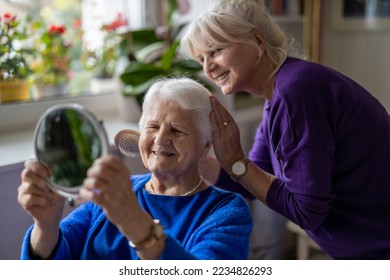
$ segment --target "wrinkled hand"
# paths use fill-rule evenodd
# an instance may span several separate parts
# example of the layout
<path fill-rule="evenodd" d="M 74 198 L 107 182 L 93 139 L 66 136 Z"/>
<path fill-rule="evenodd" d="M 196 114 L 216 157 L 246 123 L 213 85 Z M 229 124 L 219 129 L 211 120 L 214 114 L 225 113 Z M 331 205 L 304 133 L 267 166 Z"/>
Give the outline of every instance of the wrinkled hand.
<path fill-rule="evenodd" d="M 232 164 L 236 161 L 242 159 L 244 156 L 240 141 L 240 132 L 238 127 L 234 120 L 227 110 L 222 106 L 216 98 L 212 96 L 210 99 L 212 110 L 210 118 L 213 134 L 213 146 L 215 154 L 222 167 L 228 172 L 230 172 Z"/>
<path fill-rule="evenodd" d="M 136 197 L 132 189 L 132 185 L 130 177 L 130 173 L 128 169 L 119 159 L 112 155 L 108 155 L 97 159 L 87 173 L 87 177 L 84 181 L 83 186 L 80 191 L 80 196 L 85 199 L 90 200 L 102 207 L 108 219 L 114 224 L 119 227 L 125 222 L 135 218 L 134 216 L 140 208 Z"/>
<path fill-rule="evenodd" d="M 96 160 L 91 168 L 87 171 L 87 177 L 84 181 L 83 186 L 80 191 L 80 196 L 85 199 L 90 200 L 101 206 L 106 216 L 128 240 L 138 242 L 145 239 L 149 234 L 151 226 L 153 220 L 151 216 L 143 210 L 139 204 L 136 196 L 132 189 L 132 184 L 129 171 L 126 165 L 113 155 L 107 155 Z M 159 243 L 159 245 L 146 250 L 145 252 L 137 252 L 142 259 L 156 259 L 161 253 L 165 245 L 165 241 Z"/>
<path fill-rule="evenodd" d="M 58 227 L 63 212 L 65 199 L 51 190 L 48 186 L 46 180 L 51 174 L 50 168 L 45 164 L 36 160 L 29 160 L 25 162 L 25 167 L 21 175 L 21 184 L 18 188 L 18 202 L 23 208 L 33 219 L 35 224 L 42 228 Z"/>

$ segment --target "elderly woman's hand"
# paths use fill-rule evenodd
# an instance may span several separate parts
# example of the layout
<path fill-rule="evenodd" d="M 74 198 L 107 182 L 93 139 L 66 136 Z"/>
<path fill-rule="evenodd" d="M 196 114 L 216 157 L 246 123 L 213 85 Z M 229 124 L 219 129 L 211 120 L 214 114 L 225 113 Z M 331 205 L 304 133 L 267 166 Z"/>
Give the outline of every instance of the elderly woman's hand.
<path fill-rule="evenodd" d="M 97 159 L 87 173 L 87 177 L 84 181 L 83 186 L 80 191 L 80 197 L 90 200 L 102 207 L 107 217 L 112 223 L 116 225 L 121 232 L 129 237 L 134 235 L 134 230 L 144 225 L 146 213 L 142 210 L 132 189 L 132 183 L 130 177 L 130 172 L 125 164 L 113 155 L 109 155 Z M 151 224 L 145 223 L 145 227 Z"/>
<path fill-rule="evenodd" d="M 240 132 L 238 127 L 234 120 L 227 110 L 222 106 L 216 98 L 212 96 L 210 100 L 212 108 L 211 117 L 211 122 L 213 134 L 213 146 L 215 154 L 222 167 L 228 172 L 230 172 L 232 164 L 236 161 L 242 159 L 244 156 L 240 141 Z"/>
<path fill-rule="evenodd" d="M 29 160 L 25 162 L 25 168 L 22 173 L 21 177 L 22 181 L 18 189 L 18 201 L 23 208 L 30 214 L 34 221 L 34 227 L 31 233 L 30 240 L 30 249 L 34 254 L 47 259 L 51 254 L 57 243 L 59 234 L 59 225 L 63 212 L 65 199 L 50 189 L 47 184 L 47 179 L 51 174 L 51 170 L 47 165 L 36 160 Z"/>
<path fill-rule="evenodd" d="M 25 168 L 21 175 L 21 183 L 18 189 L 18 201 L 19 203 L 33 219 L 36 225 L 43 229 L 51 227 L 58 227 L 61 218 L 63 213 L 65 199 L 51 190 L 47 184 L 47 179 L 51 174 L 51 170 L 47 165 L 36 160 L 29 160 L 25 162 Z"/>
<path fill-rule="evenodd" d="M 110 221 L 117 225 L 131 212 L 133 204 L 137 204 L 136 198 L 132 190 L 132 184 L 130 178 L 130 173 L 128 169 L 119 159 L 112 155 L 108 155 L 97 159 L 87 173 L 87 177 L 83 183 L 83 187 L 80 191 L 80 195 L 82 198 L 90 200 L 102 207 Z"/>
<path fill-rule="evenodd" d="M 127 239 L 137 242 L 146 238 L 150 233 L 150 228 L 153 221 L 152 217 L 143 210 L 139 204 L 136 196 L 132 189 L 132 183 L 130 177 L 130 173 L 127 167 L 119 159 L 111 155 L 97 159 L 87 173 L 87 177 L 84 181 L 83 188 L 79 191 L 82 198 L 90 200 L 102 207 L 107 217 Z M 157 258 L 163 249 L 163 243 L 145 252 L 138 252 L 142 258 Z"/>

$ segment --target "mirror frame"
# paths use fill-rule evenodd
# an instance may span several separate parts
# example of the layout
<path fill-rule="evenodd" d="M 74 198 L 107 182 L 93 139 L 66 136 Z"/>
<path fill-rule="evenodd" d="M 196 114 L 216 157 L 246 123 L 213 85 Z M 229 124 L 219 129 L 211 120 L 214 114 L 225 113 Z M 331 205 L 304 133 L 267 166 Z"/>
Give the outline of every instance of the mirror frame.
<path fill-rule="evenodd" d="M 37 145 L 38 133 L 40 132 L 42 124 L 43 124 L 47 116 L 53 113 L 53 112 L 68 109 L 75 111 L 83 116 L 87 118 L 93 127 L 101 142 L 102 146 L 102 152 L 100 156 L 107 155 L 109 150 L 109 144 L 107 134 L 102 122 L 97 119 L 93 114 L 80 105 L 75 103 L 69 104 L 62 104 L 53 106 L 47 109 L 44 113 L 40 118 L 36 126 L 34 133 L 34 156 L 38 161 L 43 162 L 39 159 Z M 47 178 L 47 183 L 50 188 L 55 192 L 69 199 L 75 199 L 79 197 L 79 191 L 82 185 L 69 187 L 62 186 L 54 182 L 49 178 Z"/>

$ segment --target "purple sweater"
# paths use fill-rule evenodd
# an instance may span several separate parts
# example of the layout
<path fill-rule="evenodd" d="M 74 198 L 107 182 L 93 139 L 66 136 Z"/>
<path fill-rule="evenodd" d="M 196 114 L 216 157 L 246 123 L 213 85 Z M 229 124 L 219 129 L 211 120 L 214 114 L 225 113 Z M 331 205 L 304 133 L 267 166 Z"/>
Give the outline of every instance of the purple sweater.
<path fill-rule="evenodd" d="M 273 100 L 265 103 L 262 122 L 257 131 L 249 157 L 255 164 L 279 178 L 271 185 L 267 197 L 268 206 L 306 230 L 307 234 L 330 256 L 335 259 L 390 259 L 390 116 L 384 107 L 362 87 L 344 75 L 322 65 L 289 57 L 276 75 Z M 248 197 L 248 193 L 239 185 L 233 183 L 226 172 L 222 172 L 216 185 L 240 192 Z"/>

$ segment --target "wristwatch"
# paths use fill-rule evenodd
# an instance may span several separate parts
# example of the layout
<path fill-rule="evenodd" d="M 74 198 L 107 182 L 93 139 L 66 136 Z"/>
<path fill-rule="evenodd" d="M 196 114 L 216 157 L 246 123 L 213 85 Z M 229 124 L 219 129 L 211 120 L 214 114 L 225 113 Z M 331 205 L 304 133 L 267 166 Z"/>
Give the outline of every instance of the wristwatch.
<path fill-rule="evenodd" d="M 131 241 L 129 241 L 129 245 L 136 250 L 139 251 L 149 248 L 153 245 L 158 241 L 162 239 L 165 235 L 164 230 L 158 219 L 154 219 L 150 230 L 149 236 L 140 242 L 134 243 Z"/>
<path fill-rule="evenodd" d="M 243 176 L 247 171 L 247 166 L 250 161 L 249 159 L 245 158 L 244 158 L 233 163 L 232 168 L 230 175 L 233 180 L 236 181 L 237 181 L 239 177 Z"/>

